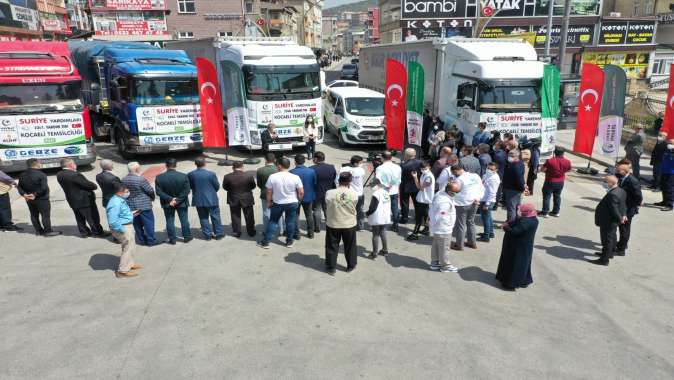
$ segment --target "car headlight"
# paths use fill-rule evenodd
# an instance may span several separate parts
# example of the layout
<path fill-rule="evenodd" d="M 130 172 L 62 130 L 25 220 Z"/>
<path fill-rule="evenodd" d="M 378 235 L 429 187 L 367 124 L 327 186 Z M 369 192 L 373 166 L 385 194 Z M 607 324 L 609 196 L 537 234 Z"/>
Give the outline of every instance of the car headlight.
<path fill-rule="evenodd" d="M 361 127 L 356 123 L 352 121 L 347 121 L 347 127 L 350 129 L 359 130 Z"/>

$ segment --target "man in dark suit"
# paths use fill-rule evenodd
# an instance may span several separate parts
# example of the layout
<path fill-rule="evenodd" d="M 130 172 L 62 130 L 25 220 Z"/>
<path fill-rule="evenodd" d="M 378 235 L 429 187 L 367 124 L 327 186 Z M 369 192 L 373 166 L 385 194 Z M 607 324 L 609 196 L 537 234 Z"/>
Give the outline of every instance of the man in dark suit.
<path fill-rule="evenodd" d="M 77 172 L 77 166 L 73 159 L 67 158 L 61 159 L 61 166 L 62 170 L 57 174 L 57 180 L 64 192 L 68 203 L 75 215 L 80 237 L 85 238 L 92 236 L 99 237 L 106 237 L 110 235 L 104 231 L 100 223 L 100 216 L 95 201 L 96 196 L 94 192 L 97 188 L 96 184 L 86 179 L 81 173 Z"/>
<path fill-rule="evenodd" d="M 410 197 L 415 207 L 415 213 L 417 209 L 416 202 L 416 196 L 418 191 L 415 180 L 412 173 L 421 173 L 422 161 L 416 158 L 416 150 L 413 148 L 407 148 L 404 152 L 403 162 L 401 165 L 401 182 L 399 191 L 400 197 L 400 215 L 399 224 L 405 224 L 408 222 Z"/>
<path fill-rule="evenodd" d="M 608 190 L 606 194 L 599 203 L 595 211 L 595 225 L 600 228 L 600 232 L 602 247 L 602 252 L 597 254 L 601 257 L 595 260 L 587 260 L 594 264 L 608 266 L 609 260 L 613 257 L 616 245 L 617 237 L 617 230 L 619 225 L 623 224 L 627 221 L 626 208 L 626 202 L 627 196 L 625 191 L 618 186 L 618 177 L 610 175 L 605 178 Z"/>
<path fill-rule="evenodd" d="M 201 226 L 202 232 L 206 240 L 210 240 L 214 237 L 217 241 L 224 237 L 224 233 L 221 221 L 219 203 L 217 192 L 220 188 L 219 182 L 215 173 L 206 169 L 206 162 L 205 157 L 201 156 L 195 159 L 195 164 L 197 168 L 188 174 L 188 177 L 193 194 L 192 199 L 192 205 L 196 207 Z"/>
<path fill-rule="evenodd" d="M 168 243 L 172 245 L 176 244 L 177 239 L 175 227 L 175 215 L 177 212 L 180 223 L 184 243 L 188 243 L 193 239 L 188 218 L 188 214 L 190 185 L 187 175 L 176 171 L 177 162 L 175 158 L 168 158 L 165 163 L 166 167 L 166 171 L 155 178 L 155 190 L 160 199 L 160 203 L 165 215 L 168 239 Z"/>
<path fill-rule="evenodd" d="M 329 190 L 335 188 L 335 180 L 337 173 L 335 168 L 333 165 L 325 163 L 325 154 L 319 151 L 314 154 L 314 163 L 316 164 L 311 167 L 316 173 L 316 188 L 315 199 L 312 205 L 312 209 L 314 221 L 314 232 L 316 233 L 320 232 L 321 213 L 325 214 L 326 208 L 325 194 Z"/>
<path fill-rule="evenodd" d="M 263 152 L 269 152 L 269 145 L 277 142 L 278 138 L 278 134 L 274 130 L 276 126 L 274 123 L 269 123 L 266 130 L 262 131 L 261 136 L 262 146 Z"/>
<path fill-rule="evenodd" d="M 21 174 L 17 188 L 20 194 L 26 200 L 30 215 L 32 224 L 35 230 L 36 235 L 47 237 L 57 236 L 62 232 L 53 231 L 51 226 L 50 213 L 49 189 L 47 176 L 40 170 L 41 166 L 39 160 L 32 158 L 27 161 L 28 169 Z"/>
<path fill-rule="evenodd" d="M 252 190 L 256 189 L 256 184 L 254 178 L 244 172 L 244 166 L 242 162 L 235 162 L 233 165 L 233 172 L 224 176 L 222 187 L 227 193 L 227 202 L 230 208 L 233 236 L 239 238 L 241 235 L 241 211 L 243 211 L 248 236 L 253 237 L 256 235 L 254 215 L 254 198 Z"/>
<path fill-rule="evenodd" d="M 102 192 L 102 202 L 103 208 L 107 208 L 107 204 L 110 199 L 115 193 L 115 189 L 121 182 L 120 178 L 112 173 L 113 167 L 114 166 L 112 161 L 108 159 L 104 159 L 100 161 L 100 166 L 102 170 L 99 174 L 96 175 L 96 180 Z"/>
<path fill-rule="evenodd" d="M 616 175 L 619 180 L 619 187 L 626 191 L 626 211 L 627 221 L 623 224 L 619 224 L 619 229 L 620 237 L 617 243 L 615 255 L 624 256 L 627 249 L 631 231 L 631 227 L 633 219 L 639 212 L 639 208 L 643 202 L 643 198 L 640 181 L 630 174 L 630 167 L 629 163 L 620 163 L 616 168 Z"/>

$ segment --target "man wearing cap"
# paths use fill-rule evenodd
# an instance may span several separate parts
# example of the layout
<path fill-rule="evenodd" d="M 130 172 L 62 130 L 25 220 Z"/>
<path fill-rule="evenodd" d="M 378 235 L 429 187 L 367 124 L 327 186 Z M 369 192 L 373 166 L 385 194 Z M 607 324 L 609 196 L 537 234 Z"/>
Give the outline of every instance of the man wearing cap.
<path fill-rule="evenodd" d="M 358 202 L 358 195 L 350 186 L 352 175 L 350 172 L 343 172 L 339 175 L 337 188 L 327 191 L 326 196 L 326 255 L 325 261 L 326 267 L 326 271 L 331 275 L 335 274 L 340 241 L 344 242 L 344 248 L 347 264 L 347 273 L 355 269 L 357 262 L 357 242 L 356 238 L 357 220 L 357 211 L 356 206 Z"/>

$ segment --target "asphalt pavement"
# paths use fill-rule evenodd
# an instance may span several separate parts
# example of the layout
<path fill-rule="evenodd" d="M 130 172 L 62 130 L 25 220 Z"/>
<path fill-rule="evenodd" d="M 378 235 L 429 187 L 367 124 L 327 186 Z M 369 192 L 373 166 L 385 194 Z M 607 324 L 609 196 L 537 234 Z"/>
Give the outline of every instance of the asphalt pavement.
<path fill-rule="evenodd" d="M 105 239 L 80 239 L 54 172 L 49 172 L 54 227 L 65 235 L 47 239 L 34 236 L 25 202 L 12 192 L 14 219 L 24 231 L 0 233 L 0 379 L 171 379 L 250 378 L 318 379 L 353 378 L 417 379 L 448 378 L 503 379 L 674 379 L 674 267 L 672 223 L 674 215 L 646 206 L 636 218 L 628 256 L 615 258 L 607 268 L 586 263 L 599 248 L 599 233 L 593 222 L 593 209 L 603 193 L 599 178 L 571 173 L 565 187 L 561 217 L 542 219 L 536 238 L 533 268 L 534 285 L 513 293 L 502 291 L 494 277 L 500 253 L 502 232 L 489 244 L 479 243 L 479 249 L 451 253 L 451 260 L 460 269 L 458 273 L 429 272 L 430 239 L 411 242 L 403 240 L 413 225 L 402 226 L 399 235 L 389 233 L 390 256 L 373 261 L 366 258 L 371 246 L 369 231 L 358 232 L 359 262 L 356 271 L 346 274 L 343 255 L 335 278 L 323 273 L 324 232 L 312 239 L 302 238 L 291 250 L 274 241 L 270 250 L 258 249 L 253 238 L 233 238 L 137 248 L 136 260 L 145 266 L 138 278 L 117 280 L 114 275 L 121 247 Z M 326 152 L 329 163 L 339 166 L 351 156 L 382 148 L 375 146 L 340 149 L 332 137 L 317 149 Z M 125 175 L 125 163 L 110 145 L 102 145 L 99 154 L 116 162 L 115 173 Z M 215 165 L 225 152 L 208 151 L 209 167 L 221 177 L 232 169 Z M 164 218 L 158 203 L 154 202 L 159 240 L 165 239 Z M 192 170 L 194 154 L 177 154 L 180 171 Z M 140 160 L 144 170 L 153 170 L 166 157 L 154 156 Z M 222 190 L 219 197 L 225 225 L 231 220 Z M 525 200 L 540 206 L 540 179 L 533 195 Z M 195 209 L 190 209 L 190 221 L 196 237 L 199 225 Z M 645 192 L 646 203 L 660 200 L 659 193 Z M 248 153 L 232 150 L 228 157 L 245 158 Z M 570 156 L 576 168 L 585 166 L 585 160 Z M 256 204 L 257 230 L 262 231 L 260 209 Z M 499 209 L 494 218 L 502 222 L 506 213 Z M 98 169 L 84 172 L 92 180 Z"/>

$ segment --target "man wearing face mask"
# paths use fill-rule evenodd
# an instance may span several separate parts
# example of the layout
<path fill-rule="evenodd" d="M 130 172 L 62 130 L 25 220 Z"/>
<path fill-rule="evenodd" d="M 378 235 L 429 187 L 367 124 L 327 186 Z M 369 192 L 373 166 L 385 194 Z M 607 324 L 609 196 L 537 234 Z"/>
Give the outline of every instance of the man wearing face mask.
<path fill-rule="evenodd" d="M 640 182 L 632 175 L 630 173 L 630 166 L 625 163 L 617 165 L 616 170 L 616 175 L 619 180 L 619 187 L 626 191 L 626 211 L 627 221 L 624 223 L 619 225 L 620 238 L 616 246 L 616 251 L 615 255 L 624 256 L 628 246 L 633 218 L 639 213 L 639 207 L 643 204 L 643 199 Z"/>
<path fill-rule="evenodd" d="M 661 184 L 663 200 L 659 205 L 663 206 L 662 211 L 672 211 L 674 208 L 674 139 L 669 139 L 663 157 L 661 165 Z"/>
<path fill-rule="evenodd" d="M 657 138 L 657 142 L 653 149 L 651 154 L 650 165 L 652 166 L 653 174 L 653 180 L 649 188 L 655 190 L 660 189 L 661 175 L 661 164 L 668 144 L 667 139 L 667 132 L 660 132 Z"/>
<path fill-rule="evenodd" d="M 607 266 L 609 265 L 609 260 L 613 258 L 616 245 L 617 237 L 616 233 L 619 225 L 623 224 L 627 221 L 626 208 L 626 192 L 618 186 L 618 177 L 611 175 L 605 176 L 606 189 L 606 193 L 595 209 L 595 225 L 599 227 L 602 247 L 602 251 L 596 254 L 601 258 L 594 260 L 587 260 L 593 264 Z"/>
<path fill-rule="evenodd" d="M 106 213 L 111 232 L 117 241 L 121 243 L 121 247 L 122 251 L 116 276 L 119 278 L 129 278 L 139 275 L 134 271 L 143 268 L 139 265 L 134 263 L 133 254 L 135 247 L 135 243 L 133 223 L 134 216 L 129 207 L 126 201 L 130 194 L 128 188 L 121 183 L 115 183 L 115 192 L 108 202 L 106 208 Z"/>
<path fill-rule="evenodd" d="M 313 115 L 306 116 L 304 127 L 304 139 L 306 146 L 306 151 L 308 160 L 313 160 L 314 155 L 315 151 L 315 143 L 318 136 L 318 130 L 315 124 Z"/>

